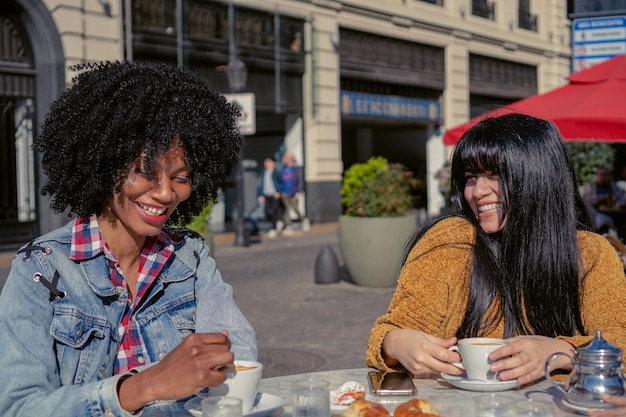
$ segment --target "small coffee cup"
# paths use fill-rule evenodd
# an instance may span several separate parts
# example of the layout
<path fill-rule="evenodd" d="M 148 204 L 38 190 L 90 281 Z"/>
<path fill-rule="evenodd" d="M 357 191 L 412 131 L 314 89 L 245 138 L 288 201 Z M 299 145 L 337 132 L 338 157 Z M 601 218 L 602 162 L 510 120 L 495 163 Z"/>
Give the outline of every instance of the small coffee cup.
<path fill-rule="evenodd" d="M 242 401 L 242 410 L 244 415 L 249 414 L 252 410 L 257 395 L 258 387 L 262 374 L 262 364 L 258 362 L 252 361 L 236 360 L 234 363 L 234 369 L 225 370 L 227 377 L 226 381 L 222 384 L 216 387 L 211 387 L 208 392 L 208 397 L 224 396 L 240 398 Z"/>
<path fill-rule="evenodd" d="M 458 341 L 457 345 L 450 347 L 449 350 L 459 352 L 462 360 L 462 368 L 466 371 L 468 380 L 476 380 L 486 382 L 499 380 L 496 372 L 491 372 L 490 367 L 492 362 L 488 358 L 491 352 L 507 344 L 507 340 L 494 338 L 466 338 Z M 458 366 L 461 364 L 454 364 Z"/>

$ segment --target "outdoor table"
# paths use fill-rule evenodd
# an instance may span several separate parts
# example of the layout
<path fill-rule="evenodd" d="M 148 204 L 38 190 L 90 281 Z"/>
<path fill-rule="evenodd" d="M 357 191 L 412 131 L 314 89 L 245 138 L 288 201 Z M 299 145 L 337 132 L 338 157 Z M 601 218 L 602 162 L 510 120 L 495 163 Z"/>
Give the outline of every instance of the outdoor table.
<path fill-rule="evenodd" d="M 416 398 L 428 400 L 435 406 L 440 409 L 442 417 L 475 417 L 474 408 L 474 399 L 479 396 L 491 395 L 492 393 L 463 390 L 453 387 L 437 374 L 429 374 L 413 379 L 418 390 L 415 397 L 397 397 L 389 398 L 368 396 L 368 399 L 381 402 L 388 410 L 393 411 L 397 405 L 411 398 Z M 337 370 L 291 375 L 262 379 L 259 388 L 259 392 L 279 396 L 283 401 L 283 406 L 274 412 L 270 417 L 292 417 L 292 385 L 294 381 L 305 378 L 312 377 L 320 378 L 328 381 L 330 391 L 335 390 L 344 383 L 348 381 L 354 381 L 358 382 L 367 388 L 367 374 L 371 369 L 365 368 L 355 369 Z M 492 394 L 516 400 L 539 397 L 553 400 L 556 406 L 555 417 L 579 415 L 561 403 L 563 394 L 547 380 L 540 380 L 539 382 L 510 390 L 497 392 Z M 143 417 L 190 417 L 189 413 L 184 410 L 184 400 L 173 403 L 164 403 L 147 407 L 143 412 Z M 338 416 L 342 414 L 343 410 L 331 410 L 332 416 Z"/>

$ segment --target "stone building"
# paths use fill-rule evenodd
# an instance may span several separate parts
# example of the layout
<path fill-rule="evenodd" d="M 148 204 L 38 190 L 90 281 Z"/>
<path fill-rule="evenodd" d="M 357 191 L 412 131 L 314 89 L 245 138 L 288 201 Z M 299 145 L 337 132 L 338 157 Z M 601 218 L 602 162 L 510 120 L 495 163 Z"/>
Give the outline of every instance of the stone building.
<path fill-rule="evenodd" d="M 214 0 L 3 0 L 0 9 L 0 104 L 3 110 L 0 128 L 0 246 L 14 246 L 66 222 L 68 217 L 52 213 L 37 190 L 44 180 L 37 159 L 29 148 L 50 103 L 63 89 L 73 75 L 66 67 L 79 62 L 124 59 L 158 61 L 188 67 L 207 76 L 220 92 L 227 93 L 234 89 L 226 77 L 229 62 L 242 61 L 248 72 L 243 91 L 255 93 L 257 130 L 248 138 L 244 157 L 260 163 L 267 154 L 279 157 L 287 150 L 293 151 L 305 171 L 305 209 L 312 222 L 334 222 L 342 211 L 339 192 L 344 168 L 378 154 L 409 166 L 424 183 L 428 212 L 436 212 L 441 201 L 435 176 L 449 153 L 441 141 L 441 129 L 453 127 L 495 105 L 502 105 L 561 86 L 571 69 L 570 24 L 566 0 L 234 0 L 230 2 Z M 234 208 L 234 183 L 225 192 L 226 220 Z"/>

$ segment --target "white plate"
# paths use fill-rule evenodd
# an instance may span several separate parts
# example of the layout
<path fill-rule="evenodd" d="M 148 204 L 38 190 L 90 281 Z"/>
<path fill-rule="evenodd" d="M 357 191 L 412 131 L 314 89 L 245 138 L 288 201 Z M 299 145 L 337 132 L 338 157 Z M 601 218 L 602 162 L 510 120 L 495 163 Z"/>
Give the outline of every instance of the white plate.
<path fill-rule="evenodd" d="M 614 407 L 605 407 L 603 408 L 597 407 L 590 408 L 592 407 L 587 407 L 576 405 L 571 403 L 564 398 L 562 400 L 563 405 L 564 405 L 569 408 L 574 409 L 577 413 L 585 415 L 587 415 L 589 411 L 594 410 L 604 410 L 609 409 Z"/>
<path fill-rule="evenodd" d="M 342 405 L 334 404 L 334 400 L 336 395 L 336 391 L 330 391 L 330 407 L 331 411 L 342 411 L 346 410 L 349 406 L 350 405 Z M 374 401 L 374 399 L 371 395 L 367 394 L 366 393 L 365 399 L 369 401 Z"/>
<path fill-rule="evenodd" d="M 246 417 L 266 417 L 270 415 L 279 408 L 283 406 L 283 402 L 281 398 L 267 393 L 259 393 L 257 396 L 257 401 L 250 413 L 243 415 Z M 184 407 L 191 415 L 198 417 L 202 417 L 201 401 L 204 398 L 195 396 L 185 403 Z"/>
<path fill-rule="evenodd" d="M 517 380 L 501 381 L 494 381 L 486 382 L 474 380 L 469 380 L 464 376 L 460 376 L 441 373 L 442 378 L 455 387 L 471 391 L 490 392 L 503 391 L 513 389 L 519 385 Z"/>

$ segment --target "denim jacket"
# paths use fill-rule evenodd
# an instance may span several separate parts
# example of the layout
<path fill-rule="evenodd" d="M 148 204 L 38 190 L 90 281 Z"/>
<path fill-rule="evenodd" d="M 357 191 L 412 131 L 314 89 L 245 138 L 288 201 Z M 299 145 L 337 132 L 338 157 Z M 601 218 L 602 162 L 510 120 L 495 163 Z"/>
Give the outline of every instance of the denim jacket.
<path fill-rule="evenodd" d="M 40 248 L 18 254 L 13 261 L 11 271 L 0 296 L 0 386 L 0 416 L 73 416 L 130 416 L 121 407 L 117 397 L 116 386 L 121 375 L 112 376 L 117 353 L 118 331 L 128 296 L 127 292 L 112 284 L 103 254 L 78 263 L 69 259 L 72 227 L 71 223 L 35 240 L 31 245 Z M 208 248 L 204 240 L 189 231 L 175 244 L 175 254 L 165 266 L 134 316 L 152 363 L 156 362 L 173 349 L 188 335 L 195 332 L 217 332 L 228 329 L 235 359 L 256 360 L 257 352 L 254 330 L 234 302 L 231 286 L 223 282 L 214 260 L 208 256 Z M 55 271 L 58 272 L 58 282 L 54 282 Z"/>

